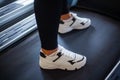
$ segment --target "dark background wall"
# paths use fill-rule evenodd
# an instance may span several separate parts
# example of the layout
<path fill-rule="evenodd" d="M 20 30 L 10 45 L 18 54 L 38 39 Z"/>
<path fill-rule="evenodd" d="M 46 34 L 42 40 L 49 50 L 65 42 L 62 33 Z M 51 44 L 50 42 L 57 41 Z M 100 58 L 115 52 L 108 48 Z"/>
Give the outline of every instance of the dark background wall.
<path fill-rule="evenodd" d="M 80 7 L 89 9 L 95 11 L 106 14 L 115 18 L 116 18 L 120 20 L 120 1 L 118 0 L 78 0 L 78 6 Z"/>

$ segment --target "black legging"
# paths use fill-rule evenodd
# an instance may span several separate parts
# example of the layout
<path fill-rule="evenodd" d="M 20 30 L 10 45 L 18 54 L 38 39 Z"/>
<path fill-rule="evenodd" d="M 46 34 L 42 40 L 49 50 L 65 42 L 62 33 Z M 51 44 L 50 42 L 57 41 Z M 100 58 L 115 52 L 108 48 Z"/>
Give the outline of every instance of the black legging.
<path fill-rule="evenodd" d="M 60 15 L 63 14 L 65 14 L 69 12 L 68 8 L 67 7 L 67 0 L 51 0 L 53 1 L 49 0 L 35 0 L 34 5 L 34 7 L 36 19 L 37 24 L 40 38 L 41 42 L 41 47 L 45 49 L 50 50 L 57 48 L 58 44 L 57 40 L 58 28 L 60 19 Z"/>

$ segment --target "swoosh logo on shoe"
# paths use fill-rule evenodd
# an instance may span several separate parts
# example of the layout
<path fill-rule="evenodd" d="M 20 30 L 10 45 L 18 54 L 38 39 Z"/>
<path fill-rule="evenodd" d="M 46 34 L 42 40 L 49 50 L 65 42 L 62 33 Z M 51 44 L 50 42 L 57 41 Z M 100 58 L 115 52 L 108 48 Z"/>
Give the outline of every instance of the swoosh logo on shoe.
<path fill-rule="evenodd" d="M 84 60 L 84 55 L 82 59 L 75 62 L 74 60 L 69 60 L 68 62 L 72 65 L 76 63 L 80 62 Z"/>

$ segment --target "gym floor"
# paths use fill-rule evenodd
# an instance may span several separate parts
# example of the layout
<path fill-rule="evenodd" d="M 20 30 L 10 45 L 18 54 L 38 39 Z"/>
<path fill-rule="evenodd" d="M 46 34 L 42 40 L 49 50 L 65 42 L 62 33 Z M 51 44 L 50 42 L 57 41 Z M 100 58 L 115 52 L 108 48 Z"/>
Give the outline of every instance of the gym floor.
<path fill-rule="evenodd" d="M 75 52 L 77 52 L 86 56 L 87 58 L 87 62 L 86 66 L 81 69 L 77 71 L 71 71 L 51 70 L 42 70 L 39 66 L 39 56 L 40 42 L 37 30 L 20 40 L 16 43 L 12 45 L 2 52 L 1 51 L 0 60 L 0 80 L 104 80 L 105 78 L 112 69 L 117 62 L 120 57 L 120 22 L 107 16 L 105 16 L 101 14 L 89 11 L 83 9 L 80 9 L 72 11 L 78 13 L 78 16 L 83 17 L 87 17 L 91 19 L 92 20 L 92 24 L 91 25 L 88 29 L 82 30 L 75 30 L 69 33 L 62 35 L 63 34 L 59 34 L 58 41 L 59 39 L 59 44 L 63 45 L 66 48 Z"/>

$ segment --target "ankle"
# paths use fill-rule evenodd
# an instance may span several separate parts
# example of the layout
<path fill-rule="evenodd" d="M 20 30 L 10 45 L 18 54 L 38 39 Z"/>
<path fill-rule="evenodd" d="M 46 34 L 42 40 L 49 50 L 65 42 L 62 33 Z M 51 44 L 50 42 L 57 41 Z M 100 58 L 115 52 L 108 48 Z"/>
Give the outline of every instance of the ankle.
<path fill-rule="evenodd" d="M 68 14 L 65 14 L 61 16 L 61 20 L 66 20 L 70 18 L 71 18 L 72 15 L 70 13 L 66 13 Z"/>
<path fill-rule="evenodd" d="M 41 48 L 43 49 L 41 49 L 44 54 L 46 55 L 50 55 L 58 50 L 58 48 L 52 50 L 48 50 Z"/>

